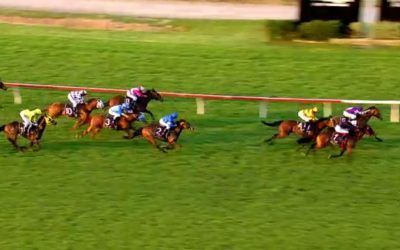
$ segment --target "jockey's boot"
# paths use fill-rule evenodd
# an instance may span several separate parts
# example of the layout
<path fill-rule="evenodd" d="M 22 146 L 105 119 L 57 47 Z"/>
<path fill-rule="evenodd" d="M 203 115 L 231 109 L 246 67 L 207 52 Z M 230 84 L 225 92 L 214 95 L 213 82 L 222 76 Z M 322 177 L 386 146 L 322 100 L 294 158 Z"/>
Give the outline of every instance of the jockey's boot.
<path fill-rule="evenodd" d="M 120 119 L 120 117 L 117 117 L 113 119 L 113 126 L 111 126 L 115 129 L 118 129 L 118 123 Z"/>

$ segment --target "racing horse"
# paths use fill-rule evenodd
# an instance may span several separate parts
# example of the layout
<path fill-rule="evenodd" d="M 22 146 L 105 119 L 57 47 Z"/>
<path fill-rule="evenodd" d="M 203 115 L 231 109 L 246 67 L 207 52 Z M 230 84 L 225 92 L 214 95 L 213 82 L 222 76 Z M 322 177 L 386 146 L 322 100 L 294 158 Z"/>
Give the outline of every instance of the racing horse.
<path fill-rule="evenodd" d="M 153 113 L 151 111 L 147 110 L 147 106 L 150 101 L 153 100 L 161 101 L 162 103 L 163 99 L 162 97 L 154 88 L 150 90 L 147 90 L 145 94 L 147 96 L 145 97 L 138 98 L 138 99 L 134 108 L 134 113 L 145 113 L 149 114 L 152 118 L 152 120 L 155 120 Z M 105 107 L 110 106 L 110 107 L 124 103 L 126 99 L 127 98 L 121 95 L 118 95 L 113 97 L 108 101 L 105 103 Z"/>
<path fill-rule="evenodd" d="M 334 137 L 336 133 L 334 128 L 328 128 L 327 130 L 323 131 L 319 134 L 317 136 L 314 141 L 306 152 L 306 155 L 308 155 L 310 151 L 313 151 L 321 149 L 326 147 L 329 145 L 338 145 L 340 149 L 340 153 L 336 155 L 329 155 L 328 159 L 329 158 L 334 158 L 343 156 L 346 151 L 348 155 L 350 155 L 355 147 L 358 140 L 358 136 L 355 132 L 354 130 L 350 130 L 350 132 L 347 137 L 348 138 L 343 138 L 339 140 L 335 139 Z"/>
<path fill-rule="evenodd" d="M 78 137 L 81 138 L 90 133 L 92 138 L 104 128 L 112 128 L 118 130 L 122 130 L 126 132 L 126 135 L 123 137 L 128 139 L 133 138 L 133 134 L 134 130 L 133 131 L 132 123 L 136 120 L 137 120 L 140 115 L 141 114 L 133 113 L 129 113 L 124 115 L 127 115 L 125 116 L 121 116 L 119 120 L 118 120 L 116 124 L 116 128 L 113 128 L 111 124 L 111 118 L 104 115 L 99 115 L 91 116 L 89 119 L 89 124 L 88 128 L 81 133 Z"/>
<path fill-rule="evenodd" d="M 381 120 L 383 119 L 379 109 L 374 106 L 372 106 L 368 108 L 356 119 L 357 123 L 355 131 L 356 137 L 357 135 L 357 140 L 361 140 L 365 134 L 369 136 L 374 136 L 374 138 L 378 141 L 382 142 L 383 140 L 382 139 L 378 137 L 376 133 L 368 123 L 369 120 L 373 117 L 377 118 L 377 119 Z M 335 117 L 334 116 L 335 123 L 339 123 L 341 118 L 342 119 L 346 119 L 347 118 Z"/>
<path fill-rule="evenodd" d="M 365 134 L 372 136 L 374 136 L 377 141 L 382 141 L 367 123 L 371 117 L 375 117 L 382 120 L 381 114 L 378 108 L 371 106 L 364 111 L 364 113 L 357 118 L 357 125 L 354 129 L 350 129 L 349 134 L 345 137 L 335 136 L 336 134 L 334 128 L 330 128 L 327 130 L 320 133 L 316 138 L 315 142 L 311 144 L 310 148 L 306 152 L 307 155 L 312 149 L 313 151 L 324 148 L 329 145 L 338 145 L 340 149 L 340 153 L 337 155 L 329 155 L 329 158 L 334 158 L 343 156 L 346 151 L 349 156 L 355 147 L 357 142 L 362 139 Z M 337 120 L 342 118 L 333 118 Z"/>
<path fill-rule="evenodd" d="M 28 131 L 24 132 L 22 123 L 16 121 L 0 126 L 0 132 L 4 132 L 9 142 L 19 151 L 26 151 L 28 148 L 19 146 L 17 143 L 18 136 L 20 135 L 29 140 L 30 142 L 29 149 L 36 145 L 38 150 L 40 147 L 40 142 L 47 124 L 55 125 L 57 124 L 55 120 L 46 114 L 39 117 L 37 124 L 39 125 L 33 127 Z"/>
<path fill-rule="evenodd" d="M 89 121 L 89 114 L 95 109 L 100 109 L 104 108 L 104 104 L 102 100 L 97 98 L 90 98 L 87 103 L 83 104 L 79 104 L 77 107 L 77 120 L 74 125 L 72 129 L 76 129 L 80 126 Z M 72 108 L 69 104 L 57 103 L 53 103 L 46 109 L 44 110 L 48 112 L 48 113 L 50 117 L 54 119 L 62 115 L 72 117 L 76 117 L 73 113 Z"/>
<path fill-rule="evenodd" d="M 264 125 L 274 127 L 278 127 L 278 132 L 271 137 L 264 140 L 266 142 L 272 143 L 274 139 L 279 139 L 284 138 L 288 136 L 293 133 L 298 135 L 302 137 L 296 142 L 303 143 L 311 141 L 318 135 L 318 133 L 326 127 L 335 127 L 335 121 L 330 117 L 324 117 L 326 118 L 321 118 L 315 121 L 310 125 L 311 129 L 308 133 L 302 129 L 299 122 L 295 120 L 281 120 L 269 123 L 270 122 L 261 121 Z"/>
<path fill-rule="evenodd" d="M 6 92 L 7 88 L 4 83 L 1 79 L 0 77 L 0 89 L 5 90 Z"/>
<path fill-rule="evenodd" d="M 140 128 L 134 132 L 134 137 L 141 136 L 147 140 L 155 147 L 166 154 L 166 149 L 174 149 L 176 145 L 181 133 L 184 129 L 193 130 L 193 127 L 191 127 L 190 123 L 183 119 L 181 119 L 175 123 L 178 125 L 169 132 L 163 132 L 163 128 L 158 124 L 154 123 L 144 127 Z M 157 140 L 167 142 L 167 146 L 162 146 L 157 143 Z"/>

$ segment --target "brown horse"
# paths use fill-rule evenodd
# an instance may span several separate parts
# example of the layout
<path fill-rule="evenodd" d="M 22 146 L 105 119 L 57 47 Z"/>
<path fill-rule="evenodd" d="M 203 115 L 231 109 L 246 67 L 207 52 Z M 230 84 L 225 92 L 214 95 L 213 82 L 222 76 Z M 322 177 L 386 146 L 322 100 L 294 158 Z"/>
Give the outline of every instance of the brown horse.
<path fill-rule="evenodd" d="M 4 83 L 1 79 L 0 77 L 0 89 L 5 90 L 6 92 L 7 88 Z"/>
<path fill-rule="evenodd" d="M 28 149 L 27 147 L 20 147 L 17 143 L 18 135 L 20 135 L 29 140 L 30 140 L 30 144 L 29 148 L 32 148 L 35 144 L 37 147 L 37 149 L 40 149 L 40 141 L 45 129 L 47 124 L 57 125 L 54 119 L 47 115 L 42 115 L 38 120 L 38 126 L 31 129 L 26 133 L 22 133 L 23 124 L 19 122 L 15 121 L 7 124 L 0 127 L 0 132 L 3 130 L 7 138 L 10 142 L 16 149 L 20 151 L 24 151 Z"/>
<path fill-rule="evenodd" d="M 381 120 L 383 119 L 379 109 L 375 106 L 371 106 L 364 111 L 362 115 L 360 115 L 357 119 L 357 124 L 355 132 L 357 136 L 357 140 L 361 140 L 364 135 L 366 134 L 369 136 L 374 136 L 374 138 L 378 141 L 383 141 L 382 139 L 378 137 L 376 133 L 368 123 L 369 120 L 373 117 L 374 117 Z M 342 117 L 334 117 L 335 123 L 339 123 L 341 118 Z"/>
<path fill-rule="evenodd" d="M 134 137 L 138 136 L 142 136 L 147 140 L 155 147 L 161 151 L 165 153 L 167 152 L 166 149 L 174 149 L 178 139 L 182 131 L 185 129 L 193 130 L 193 129 L 190 124 L 186 120 L 182 119 L 178 121 L 177 122 L 177 126 L 166 134 L 167 135 L 163 136 L 158 135 L 157 130 L 159 129 L 163 129 L 157 124 L 153 124 L 140 128 L 134 132 Z M 162 146 L 157 143 L 157 140 L 167 142 L 167 146 Z"/>
<path fill-rule="evenodd" d="M 162 96 L 153 88 L 154 89 L 148 90 L 147 90 L 145 94 L 147 96 L 142 98 L 138 98 L 138 99 L 134 108 L 134 113 L 141 113 L 141 112 L 149 114 L 152 118 L 153 120 L 155 119 L 153 114 L 151 111 L 147 110 L 147 106 L 150 101 L 153 100 L 157 100 L 162 102 L 163 100 Z M 110 106 L 110 107 L 124 103 L 126 99 L 127 98 L 121 95 L 118 95 L 113 97 L 108 101 L 105 103 L 105 107 Z"/>
<path fill-rule="evenodd" d="M 329 145 L 338 145 L 340 148 L 340 153 L 337 155 L 329 155 L 329 158 L 334 158 L 343 156 L 343 154 L 347 151 L 348 153 L 346 154 L 350 155 L 352 151 L 355 147 L 358 140 L 357 139 L 358 135 L 353 131 L 350 131 L 350 132 L 346 139 L 343 140 L 339 143 L 333 141 L 333 137 L 335 133 L 336 133 L 334 128 L 328 128 L 328 129 L 322 132 L 316 137 L 315 142 L 313 142 L 308 150 L 307 150 L 306 154 L 307 156 L 312 149 L 313 151 L 327 147 Z"/>
<path fill-rule="evenodd" d="M 311 141 L 317 136 L 320 131 L 326 127 L 334 127 L 335 121 L 330 117 L 325 118 L 321 118 L 313 122 L 310 133 L 306 133 L 299 125 L 299 122 L 292 120 L 288 120 L 284 121 L 284 120 L 277 121 L 270 123 L 262 121 L 263 124 L 274 127 L 278 127 L 278 133 L 274 134 L 273 136 L 263 141 L 266 142 L 272 143 L 274 139 L 278 139 L 286 137 L 293 133 L 298 135 L 302 137 L 296 142 L 303 143 Z"/>
<path fill-rule="evenodd" d="M 91 132 L 91 136 L 93 139 L 95 135 L 100 132 L 102 128 L 110 128 L 110 124 L 106 124 L 111 121 L 105 116 L 103 115 L 97 115 L 90 117 L 89 127 L 86 130 L 85 129 L 81 135 L 78 135 L 78 137 L 82 137 L 86 135 Z M 128 113 L 130 114 L 125 114 L 118 120 L 117 125 L 117 130 L 122 130 L 126 132 L 126 135 L 123 137 L 129 139 L 133 138 L 133 134 L 134 130 L 132 126 L 132 124 L 139 116 L 139 114 L 133 113 Z"/>
<path fill-rule="evenodd" d="M 104 108 L 104 104 L 102 100 L 95 98 L 91 98 L 93 99 L 89 99 L 87 103 L 85 104 L 78 105 L 77 109 L 78 114 L 77 119 L 72 129 L 76 129 L 83 124 L 88 121 L 89 115 L 94 109 L 100 109 Z M 71 117 L 75 117 L 71 114 L 67 114 L 66 104 L 60 103 L 53 103 L 45 110 L 47 110 L 50 117 L 54 119 L 62 115 Z"/>

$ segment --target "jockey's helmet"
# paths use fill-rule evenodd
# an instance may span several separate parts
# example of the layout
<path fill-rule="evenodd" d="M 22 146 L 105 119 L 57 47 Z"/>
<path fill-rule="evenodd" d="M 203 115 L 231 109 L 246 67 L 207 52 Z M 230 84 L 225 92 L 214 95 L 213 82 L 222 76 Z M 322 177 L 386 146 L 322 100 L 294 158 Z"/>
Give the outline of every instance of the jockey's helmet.
<path fill-rule="evenodd" d="M 143 86 L 139 86 L 139 88 L 140 92 L 145 93 L 146 91 L 146 90 Z"/>
<path fill-rule="evenodd" d="M 41 110 L 37 108 L 38 109 L 33 110 L 33 113 L 41 115 L 39 114 L 42 114 L 42 111 Z"/>
<path fill-rule="evenodd" d="M 318 108 L 317 107 L 313 107 L 312 110 L 314 112 L 318 112 Z"/>

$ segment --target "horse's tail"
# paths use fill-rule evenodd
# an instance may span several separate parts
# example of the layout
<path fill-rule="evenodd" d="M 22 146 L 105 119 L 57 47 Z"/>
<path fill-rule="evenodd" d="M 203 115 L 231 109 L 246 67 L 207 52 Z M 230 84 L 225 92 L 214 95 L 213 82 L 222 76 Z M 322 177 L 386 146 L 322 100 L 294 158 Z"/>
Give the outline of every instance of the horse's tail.
<path fill-rule="evenodd" d="M 143 127 L 142 127 L 138 128 L 138 129 L 134 131 L 133 136 L 134 137 L 140 136 L 142 133 Z"/>
<path fill-rule="evenodd" d="M 263 121 L 261 121 L 264 125 L 269 126 L 276 127 L 280 125 L 283 121 L 284 120 L 278 120 L 280 121 L 271 122 L 271 123 Z"/>
<path fill-rule="evenodd" d="M 1 127 L 0 125 L 0 132 L 4 131 L 6 125 L 2 125 Z"/>

